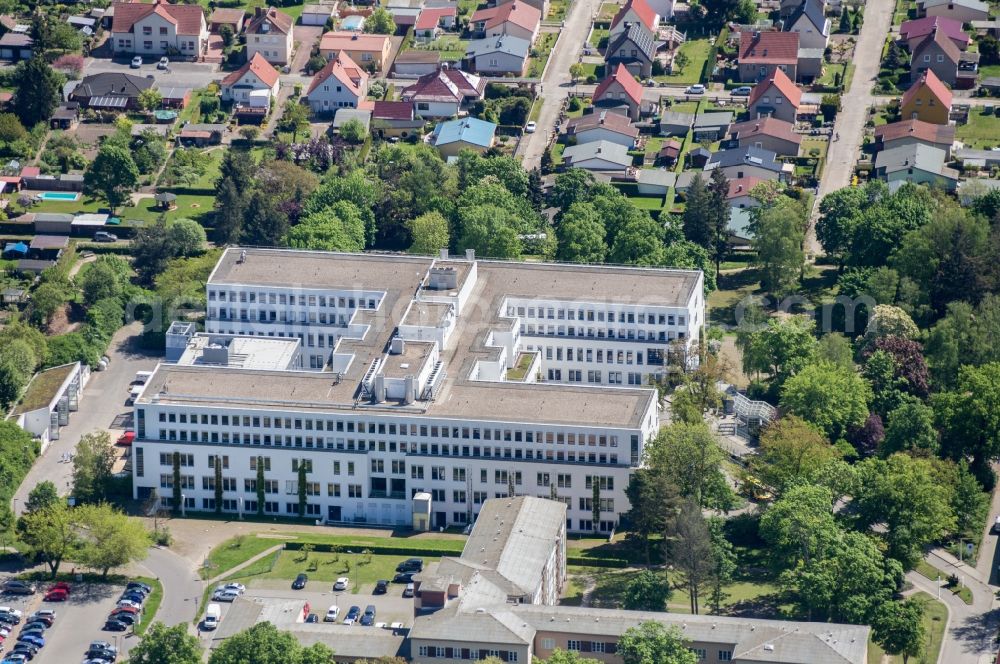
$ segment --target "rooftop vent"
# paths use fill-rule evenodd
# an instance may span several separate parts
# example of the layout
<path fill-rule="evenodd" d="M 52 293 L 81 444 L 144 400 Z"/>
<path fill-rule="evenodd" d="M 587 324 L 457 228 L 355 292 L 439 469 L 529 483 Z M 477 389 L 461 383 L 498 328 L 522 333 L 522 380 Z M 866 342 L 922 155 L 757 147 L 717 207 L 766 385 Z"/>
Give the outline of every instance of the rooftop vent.
<path fill-rule="evenodd" d="M 773 652 L 775 648 L 773 644 L 769 643 L 765 643 L 763 646 L 763 649 L 768 652 Z"/>

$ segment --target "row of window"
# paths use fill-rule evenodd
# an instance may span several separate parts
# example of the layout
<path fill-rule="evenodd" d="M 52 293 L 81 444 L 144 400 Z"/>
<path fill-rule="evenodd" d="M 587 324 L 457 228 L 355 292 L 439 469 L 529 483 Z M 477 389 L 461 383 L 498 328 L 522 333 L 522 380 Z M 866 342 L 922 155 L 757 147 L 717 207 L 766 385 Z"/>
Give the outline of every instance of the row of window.
<path fill-rule="evenodd" d="M 247 302 L 252 303 L 290 305 L 346 309 L 350 310 L 359 309 L 376 309 L 379 303 L 377 299 L 365 297 L 336 297 L 332 296 L 278 293 L 262 293 L 242 291 L 238 293 L 234 291 L 216 291 L 209 289 L 208 294 L 208 301 L 231 302 Z"/>
<path fill-rule="evenodd" d="M 346 328 L 351 318 L 344 314 L 327 314 L 323 312 L 299 312 L 297 317 L 294 312 L 256 311 L 243 309 L 225 308 L 217 309 L 209 306 L 207 313 L 209 320 L 239 320 L 245 322 L 294 324 L 310 324 L 333 325 Z"/>
<path fill-rule="evenodd" d="M 475 649 L 439 646 L 418 646 L 418 655 L 422 657 L 460 660 L 479 661 L 491 657 L 497 658 L 504 662 L 518 662 L 518 653 L 514 651 L 487 648 Z"/>
<path fill-rule="evenodd" d="M 617 312 L 611 311 L 588 309 L 566 309 L 550 307 L 542 308 L 519 306 L 507 306 L 507 316 L 531 319 L 566 320 L 575 320 L 593 322 L 613 322 L 637 324 L 645 324 L 674 325 L 685 326 L 686 317 L 682 315 L 626 312 L 622 311 Z"/>
<path fill-rule="evenodd" d="M 603 372 L 599 370 L 588 370 L 586 373 L 586 382 L 593 384 L 603 384 Z M 643 385 L 643 374 L 638 372 L 626 372 L 624 375 L 627 380 L 627 385 Z M 623 372 L 609 371 L 607 376 L 609 385 L 618 385 L 625 384 L 623 377 Z M 578 382 L 583 382 L 584 376 L 582 370 L 571 370 L 566 371 L 567 378 L 570 383 Z M 547 376 L 549 381 L 562 381 L 563 371 L 560 369 L 548 369 Z"/>
<path fill-rule="evenodd" d="M 558 346 L 544 346 L 526 345 L 526 350 L 544 352 L 544 359 L 551 361 L 583 362 L 604 364 L 643 365 L 646 359 L 650 365 L 662 366 L 664 361 L 664 354 L 660 349 L 649 348 L 645 354 L 641 351 L 629 351 L 609 349 L 575 348 L 571 347 L 565 348 Z"/>

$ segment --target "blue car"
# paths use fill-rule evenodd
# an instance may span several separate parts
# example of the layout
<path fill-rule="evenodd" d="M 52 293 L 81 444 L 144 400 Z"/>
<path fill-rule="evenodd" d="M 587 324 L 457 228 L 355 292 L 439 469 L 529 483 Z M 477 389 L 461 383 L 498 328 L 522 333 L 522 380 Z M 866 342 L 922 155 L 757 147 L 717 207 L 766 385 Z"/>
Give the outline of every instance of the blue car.
<path fill-rule="evenodd" d="M 127 600 L 132 601 L 136 603 L 141 604 L 145 601 L 146 597 L 142 593 L 125 592 L 120 596 L 119 600 Z"/>
<path fill-rule="evenodd" d="M 23 634 L 18 637 L 18 642 L 26 642 L 34 645 L 40 648 L 45 645 L 45 639 L 40 635 L 36 633 L 30 633 L 28 634 Z"/>

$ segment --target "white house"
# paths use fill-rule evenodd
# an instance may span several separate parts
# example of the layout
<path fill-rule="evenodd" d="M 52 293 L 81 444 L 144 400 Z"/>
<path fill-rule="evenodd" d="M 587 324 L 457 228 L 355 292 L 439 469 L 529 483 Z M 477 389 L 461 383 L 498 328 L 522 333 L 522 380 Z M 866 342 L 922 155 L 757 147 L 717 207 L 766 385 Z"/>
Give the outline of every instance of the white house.
<path fill-rule="evenodd" d="M 206 333 L 300 340 L 304 371 L 258 369 L 252 356 L 206 366 L 159 365 L 134 404 L 135 439 L 131 464 L 135 497 L 144 500 L 154 489 L 169 506 L 178 472 L 184 510 L 215 509 L 214 467 L 222 463 L 224 514 L 298 515 L 299 467 L 305 467 L 306 517 L 332 521 L 411 526 L 414 493 L 428 493 L 430 528 L 471 523 L 488 498 L 515 493 L 554 495 L 567 505 L 566 530 L 610 532 L 630 506 L 625 491 L 630 473 L 642 462 L 644 445 L 659 431 L 658 394 L 647 383 L 680 362 L 692 367 L 705 317 L 702 272 L 693 270 L 481 261 L 471 252 L 462 258 L 227 248 L 207 281 Z M 598 522 L 593 524 L 593 484 L 599 491 Z M 264 487 L 258 487 L 258 468 L 264 473 Z"/>
<path fill-rule="evenodd" d="M 313 113 L 317 114 L 334 113 L 340 108 L 355 108 L 367 97 L 369 75 L 345 53 L 341 52 L 327 63 L 313 78 L 307 93 L 306 98 Z"/>
<path fill-rule="evenodd" d="M 267 62 L 279 65 L 285 65 L 291 62 L 293 47 L 293 29 L 294 21 L 290 16 L 272 7 L 264 8 L 256 7 L 254 15 L 248 24 L 246 30 L 247 55 L 248 59 L 257 53 L 261 54 Z"/>
<path fill-rule="evenodd" d="M 608 110 L 598 110 L 592 113 L 569 120 L 566 127 L 566 135 L 575 140 L 576 145 L 580 145 L 597 141 L 606 141 L 619 144 L 629 149 L 633 149 L 639 134 L 639 129 L 633 126 L 628 116 Z"/>
<path fill-rule="evenodd" d="M 201 56 L 207 45 L 209 34 L 204 14 L 198 5 L 171 4 L 162 0 L 151 3 L 116 3 L 114 10 L 110 42 L 114 53 L 152 56 L 169 55 L 195 59 Z"/>
<path fill-rule="evenodd" d="M 563 159 L 565 164 L 570 167 L 590 170 L 612 172 L 622 172 L 633 164 L 633 159 L 628 153 L 628 147 L 606 140 L 599 140 L 567 147 L 563 153 Z"/>
<path fill-rule="evenodd" d="M 262 96 L 268 104 L 271 98 L 277 97 L 279 86 L 279 72 L 259 53 L 255 53 L 250 60 L 239 69 L 231 73 L 221 81 L 221 96 L 224 101 L 231 101 L 242 104 L 251 104 L 251 93 L 259 93 L 253 96 L 255 104 Z M 260 91 L 266 91 L 267 95 L 260 95 Z"/>
<path fill-rule="evenodd" d="M 609 32 L 609 42 L 614 40 L 623 33 L 627 32 L 631 25 L 641 25 L 648 39 L 654 39 L 660 22 L 660 17 L 646 0 L 628 0 L 621 8 L 612 20 Z"/>
<path fill-rule="evenodd" d="M 825 6 L 823 0 L 807 0 L 786 20 L 784 28 L 786 32 L 795 32 L 799 34 L 799 47 L 807 49 L 825 49 L 828 43 L 831 31 L 831 20 L 825 16 Z"/>

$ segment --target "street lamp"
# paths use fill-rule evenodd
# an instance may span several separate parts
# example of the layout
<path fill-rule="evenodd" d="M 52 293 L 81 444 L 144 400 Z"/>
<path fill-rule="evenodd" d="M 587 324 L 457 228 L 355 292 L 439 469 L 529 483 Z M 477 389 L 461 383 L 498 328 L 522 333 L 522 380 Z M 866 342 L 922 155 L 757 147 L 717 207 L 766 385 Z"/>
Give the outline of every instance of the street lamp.
<path fill-rule="evenodd" d="M 181 496 L 181 505 L 182 517 L 186 517 L 186 494 L 182 493 Z"/>

